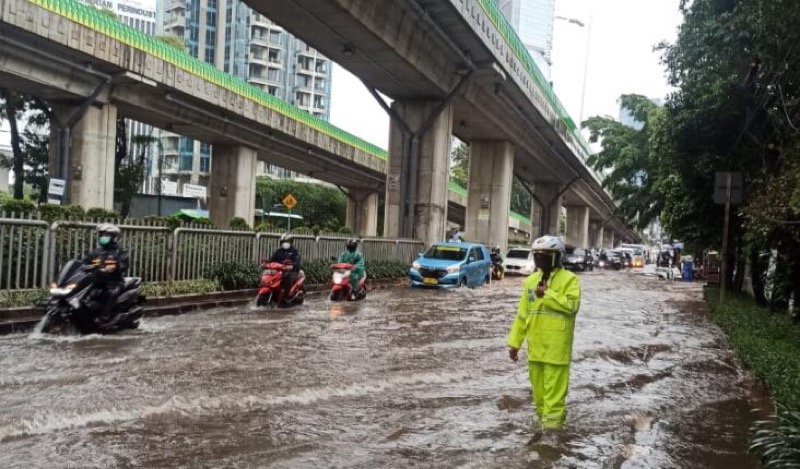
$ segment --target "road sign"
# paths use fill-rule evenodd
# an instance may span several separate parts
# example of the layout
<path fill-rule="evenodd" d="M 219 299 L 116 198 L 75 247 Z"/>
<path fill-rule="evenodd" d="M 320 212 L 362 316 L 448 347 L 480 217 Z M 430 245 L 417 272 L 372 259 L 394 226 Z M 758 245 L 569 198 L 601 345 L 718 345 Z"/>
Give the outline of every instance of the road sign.
<path fill-rule="evenodd" d="M 283 198 L 282 202 L 285 207 L 287 207 L 290 211 L 297 203 L 297 201 L 294 196 L 290 193 Z"/>
<path fill-rule="evenodd" d="M 717 204 L 725 204 L 727 197 L 727 189 L 728 180 L 730 180 L 730 203 L 734 205 L 742 204 L 742 196 L 743 180 L 741 172 L 715 172 L 715 181 L 714 202 Z M 730 179 L 728 179 L 728 175 L 730 175 Z"/>
<path fill-rule="evenodd" d="M 205 186 L 196 185 L 190 184 L 183 184 L 183 196 L 192 198 L 205 199 L 207 195 L 207 190 Z"/>
<path fill-rule="evenodd" d="M 65 190 L 65 180 L 61 179 L 52 178 L 49 182 L 48 195 L 63 197 Z"/>

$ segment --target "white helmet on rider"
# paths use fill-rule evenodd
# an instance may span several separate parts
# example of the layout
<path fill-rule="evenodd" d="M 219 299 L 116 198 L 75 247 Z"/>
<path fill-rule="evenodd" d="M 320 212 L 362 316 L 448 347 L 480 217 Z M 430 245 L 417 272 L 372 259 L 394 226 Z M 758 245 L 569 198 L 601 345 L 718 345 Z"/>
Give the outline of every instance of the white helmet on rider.
<path fill-rule="evenodd" d="M 108 223 L 104 223 L 99 225 L 96 229 L 98 245 L 103 246 L 107 246 L 116 243 L 118 239 L 121 232 L 120 228 L 118 226 Z"/>
<path fill-rule="evenodd" d="M 537 239 L 531 245 L 533 253 L 555 253 L 554 266 L 561 266 L 563 259 L 566 254 L 566 248 L 563 242 L 559 237 L 551 236 L 544 236 Z"/>

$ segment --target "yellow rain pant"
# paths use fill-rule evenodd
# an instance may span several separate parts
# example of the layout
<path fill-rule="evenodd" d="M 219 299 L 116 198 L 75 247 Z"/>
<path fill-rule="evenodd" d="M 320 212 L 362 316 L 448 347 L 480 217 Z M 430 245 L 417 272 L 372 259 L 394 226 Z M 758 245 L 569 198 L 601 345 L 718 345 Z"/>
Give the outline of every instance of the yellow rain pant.
<path fill-rule="evenodd" d="M 542 429 L 561 429 L 566 419 L 566 399 L 569 381 L 569 365 L 557 365 L 539 362 L 529 361 L 529 376 L 532 388 L 533 401 Z"/>

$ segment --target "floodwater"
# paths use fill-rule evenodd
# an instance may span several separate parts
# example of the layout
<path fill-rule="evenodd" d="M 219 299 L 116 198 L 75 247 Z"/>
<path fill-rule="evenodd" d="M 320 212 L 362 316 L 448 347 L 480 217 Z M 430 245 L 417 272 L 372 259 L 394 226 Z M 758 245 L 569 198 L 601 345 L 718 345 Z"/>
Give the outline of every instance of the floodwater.
<path fill-rule="evenodd" d="M 216 310 L 174 317 L 145 318 L 141 330 L 111 337 L 55 338 L 18 334 L 0 337 L 0 468 L 92 468 L 407 467 L 758 468 L 758 463 L 745 451 L 749 425 L 760 416 L 751 410 L 770 406 L 756 396 L 751 378 L 741 370 L 722 335 L 702 311 L 700 285 L 666 282 L 626 272 L 581 273 L 584 298 L 577 325 L 567 430 L 555 441 L 530 443 L 533 418 L 525 363 L 510 363 L 504 343 L 515 312 L 521 278 L 513 278 L 476 290 L 442 291 L 399 289 L 374 292 L 360 304 L 331 304 L 317 296 L 293 311 L 262 311 L 249 307 Z"/>

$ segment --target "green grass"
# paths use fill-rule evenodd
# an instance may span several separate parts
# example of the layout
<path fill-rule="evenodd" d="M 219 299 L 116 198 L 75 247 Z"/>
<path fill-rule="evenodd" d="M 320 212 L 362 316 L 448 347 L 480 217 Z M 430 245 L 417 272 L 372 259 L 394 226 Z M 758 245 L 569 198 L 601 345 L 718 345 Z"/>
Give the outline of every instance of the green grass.
<path fill-rule="evenodd" d="M 720 305 L 718 290 L 708 290 L 706 298 L 712 309 L 714 320 L 727 335 L 741 360 L 771 391 L 777 409 L 775 422 L 756 422 L 749 449 L 760 457 L 765 468 L 800 468 L 800 399 L 800 327 L 792 322 L 788 314 L 770 312 L 766 309 L 758 307 L 750 297 L 733 295 Z"/>

